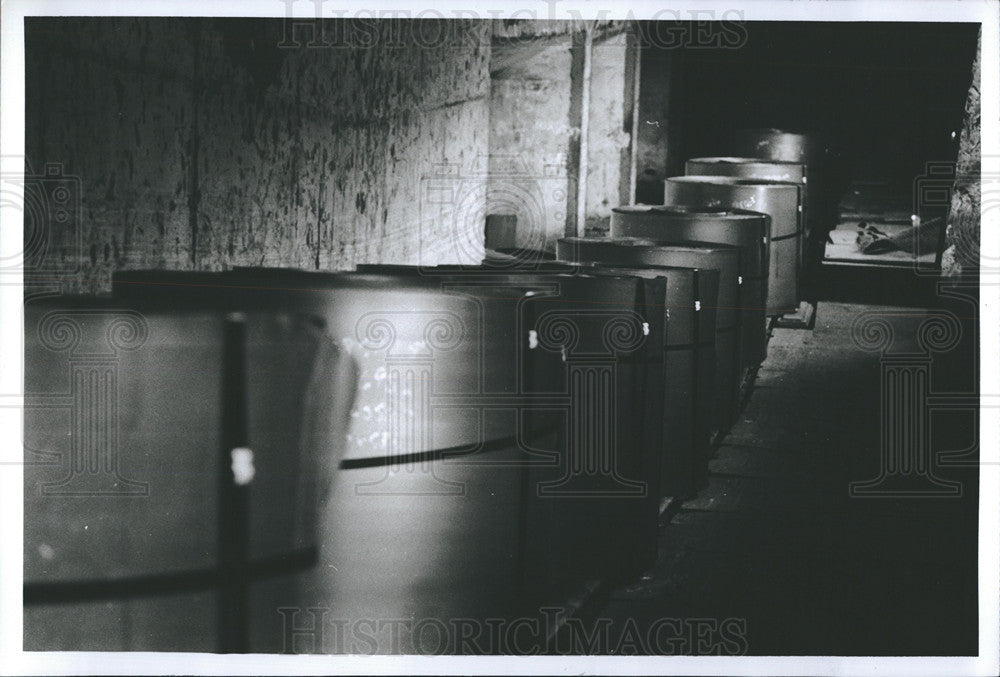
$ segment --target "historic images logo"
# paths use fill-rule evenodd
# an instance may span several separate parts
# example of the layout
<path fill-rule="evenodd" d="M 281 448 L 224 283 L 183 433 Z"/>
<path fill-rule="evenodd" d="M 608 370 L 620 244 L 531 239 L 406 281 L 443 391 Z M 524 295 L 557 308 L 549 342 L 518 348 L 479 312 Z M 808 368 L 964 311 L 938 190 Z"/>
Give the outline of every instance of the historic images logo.
<path fill-rule="evenodd" d="M 478 158 L 470 167 L 438 166 L 423 178 L 421 221 L 434 221 L 436 231 L 419 239 L 449 249 L 445 256 L 472 263 L 452 267 L 447 274 L 418 266 L 398 273 L 424 279 L 443 306 L 432 308 L 374 307 L 359 319 L 350 347 L 360 361 L 363 386 L 355 407 L 349 442 L 362 449 L 364 459 L 344 461 L 341 470 L 373 466 L 375 458 L 385 459 L 379 478 L 356 481 L 356 494 L 404 494 L 421 493 L 466 495 L 462 481 L 445 480 L 445 474 L 459 475 L 475 466 L 530 466 L 540 471 L 531 483 L 542 496 L 646 496 L 646 484 L 620 473 L 618 451 L 620 414 L 616 409 L 624 360 L 631 360 L 646 340 L 644 319 L 631 308 L 575 303 L 556 277 L 524 277 L 502 266 L 480 266 L 482 247 L 469 232 L 471 222 L 481 238 L 484 208 L 510 214 L 517 218 L 518 245 L 541 248 L 552 223 L 561 222 L 560 200 L 565 200 L 566 176 L 557 172 L 530 173 L 515 157 Z M 461 427 L 459 446 L 443 446 L 438 439 Z M 491 339 L 495 332 L 505 334 L 501 346 Z M 412 481 L 416 472 L 425 475 L 422 483 Z M 552 434 L 540 443 L 545 425 Z M 504 453 L 490 453 L 502 445 Z M 487 175 L 496 179 L 487 187 Z"/>
<path fill-rule="evenodd" d="M 954 350 L 962 336 L 962 327 L 958 317 L 949 311 L 935 310 L 918 325 L 916 335 L 917 349 L 893 350 L 896 341 L 890 312 L 866 312 L 857 316 L 852 327 L 852 340 L 862 350 L 878 353 L 880 366 L 880 472 L 875 479 L 850 483 L 850 495 L 857 497 L 900 497 L 961 496 L 961 483 L 939 477 L 936 472 L 938 464 L 931 446 L 931 414 L 934 409 L 969 399 L 967 394 L 950 395 L 932 392 L 931 383 L 932 354 Z"/>
<path fill-rule="evenodd" d="M 23 157 L 3 156 L 0 160 L 0 222 L 6 228 L 23 226 L 23 246 L 20 252 L 0 258 L 0 274 L 27 281 L 57 281 L 78 271 L 82 255 L 81 212 L 81 182 L 80 177 L 68 174 L 61 163 L 47 163 L 41 173 L 35 173 L 27 166 Z"/>
<path fill-rule="evenodd" d="M 26 430 L 46 431 L 52 429 L 54 421 L 66 420 L 69 450 L 32 449 L 26 439 L 26 462 L 30 465 L 59 465 L 62 479 L 41 483 L 41 495 L 90 496 L 148 495 L 149 484 L 124 477 L 120 471 L 119 420 L 120 361 L 122 353 L 138 349 L 146 343 L 149 331 L 145 318 L 137 312 L 121 309 L 70 308 L 50 310 L 29 322 L 34 315 L 26 313 L 26 343 L 33 346 L 31 360 L 64 366 L 66 380 L 62 388 L 53 392 L 25 392 Z M 48 439 L 51 444 L 56 438 L 50 435 Z"/>
<path fill-rule="evenodd" d="M 429 655 L 599 655 L 730 656 L 746 655 L 748 648 L 748 624 L 746 618 L 688 618 L 662 617 L 640 625 L 630 618 L 616 625 L 609 617 L 586 622 L 576 617 L 568 617 L 563 607 L 543 607 L 535 617 L 476 619 L 468 618 L 333 619 L 327 607 L 281 607 L 276 611 L 282 616 L 284 653 L 360 654 L 365 655 L 406 654 Z"/>
<path fill-rule="evenodd" d="M 584 32 L 597 26 L 618 23 L 629 26 L 645 44 L 662 49 L 739 49 L 747 43 L 748 33 L 743 11 L 733 8 L 720 11 L 709 8 L 674 9 L 662 8 L 640 19 L 629 7 L 623 12 L 597 6 L 585 16 L 577 9 L 560 7 L 562 0 L 545 0 L 534 5 L 540 8 L 442 10 L 431 8 L 417 10 L 401 9 L 361 9 L 351 12 L 330 0 L 281 0 L 285 10 L 282 38 L 277 46 L 288 49 L 360 49 L 371 48 L 390 49 L 413 48 L 431 49 L 468 47 L 480 44 L 489 35 L 480 29 L 488 21 L 536 22 L 546 31 L 546 23 L 560 26 L 562 33 Z M 531 30 L 504 36 L 505 41 L 533 40 Z"/>

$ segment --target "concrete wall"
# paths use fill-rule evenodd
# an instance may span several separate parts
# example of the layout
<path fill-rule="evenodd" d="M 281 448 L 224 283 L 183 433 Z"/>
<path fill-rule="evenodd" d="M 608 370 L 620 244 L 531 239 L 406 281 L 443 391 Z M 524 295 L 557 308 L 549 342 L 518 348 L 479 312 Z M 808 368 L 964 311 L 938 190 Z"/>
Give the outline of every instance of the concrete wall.
<path fill-rule="evenodd" d="M 633 101 L 634 45 L 621 22 L 606 22 L 593 27 L 593 40 L 590 55 L 589 102 L 585 116 L 583 109 L 585 38 L 582 26 L 573 22 L 539 22 L 494 24 L 491 71 L 490 157 L 494 167 L 490 174 L 488 213 L 517 217 L 515 246 L 554 249 L 556 238 L 577 233 L 580 167 L 586 171 L 584 222 L 588 232 L 607 230 L 612 208 L 631 200 L 631 130 Z M 586 162 L 580 162 L 584 119 L 587 125 Z"/>
<path fill-rule="evenodd" d="M 952 195 L 946 234 L 946 250 L 942 258 L 942 272 L 945 276 L 952 277 L 973 273 L 978 269 L 979 261 L 981 194 L 980 91 L 982 35 L 980 31 L 977 53 L 972 72 L 972 79 L 966 104 L 965 117 L 962 128 L 956 165 L 956 179 Z"/>
<path fill-rule="evenodd" d="M 25 241 L 40 227 L 51 248 L 64 250 L 57 269 L 67 271 L 67 289 L 90 291 L 106 288 L 111 269 L 130 266 L 187 269 L 194 267 L 192 230 L 197 220 L 191 205 L 197 193 L 192 188 L 195 101 L 193 83 L 196 60 L 194 23 L 179 18 L 154 22 L 116 19 L 28 19 L 25 23 L 26 59 L 26 149 L 28 161 L 35 174 L 42 174 L 49 163 L 66 176 L 80 202 L 71 228 L 61 229 L 53 221 L 26 219 Z"/>
<path fill-rule="evenodd" d="M 235 265 L 277 265 L 336 270 L 360 262 L 458 261 L 478 258 L 482 248 L 482 214 L 455 208 L 454 197 L 439 192 L 428 200 L 428 178 L 442 171 L 445 184 L 461 183 L 465 191 L 485 190 L 485 174 L 466 171 L 488 152 L 490 24 L 450 21 L 423 25 L 420 37 L 402 22 L 380 25 L 381 35 L 366 49 L 346 48 L 364 38 L 359 26 L 328 21 L 289 36 L 281 20 L 85 18 L 26 21 L 26 157 L 35 174 L 54 163 L 80 187 L 79 246 L 70 228 L 49 228 L 50 248 L 62 252 L 65 289 L 90 292 L 106 290 L 113 269 L 156 267 L 213 270 Z"/>
<path fill-rule="evenodd" d="M 596 40 L 593 47 L 590 88 L 588 149 L 587 156 L 586 227 L 588 231 L 600 232 L 609 230 L 611 209 L 631 202 L 630 176 L 631 152 L 631 136 L 636 48 L 626 32 L 620 32 L 603 39 Z"/>
<path fill-rule="evenodd" d="M 513 215 L 518 221 L 515 245 L 553 248 L 555 238 L 577 231 L 581 165 L 586 176 L 584 222 L 589 232 L 606 229 L 612 207 L 631 200 L 631 140 L 635 47 L 621 21 L 593 25 L 588 110 L 583 109 L 585 35 L 579 22 L 391 21 L 370 22 L 157 18 L 30 19 L 26 24 L 27 98 L 27 160 L 36 174 L 53 165 L 75 184 L 81 206 L 69 223 L 58 224 L 44 216 L 26 225 L 27 237 L 41 237 L 67 291 L 106 292 L 113 270 L 143 268 L 218 270 L 238 265 L 289 266 L 323 270 L 351 268 L 357 262 L 421 263 L 479 261 L 483 252 L 485 214 Z M 587 119 L 587 156 L 580 158 L 582 120 Z"/>
<path fill-rule="evenodd" d="M 579 129 L 579 102 L 574 100 L 572 74 L 577 56 L 572 35 L 565 33 L 531 38 L 509 39 L 502 35 L 494 36 L 491 70 L 489 150 L 492 166 L 487 213 L 516 217 L 515 240 L 504 245 L 529 248 L 554 248 L 554 240 L 564 235 L 568 218 L 575 218 Z"/>

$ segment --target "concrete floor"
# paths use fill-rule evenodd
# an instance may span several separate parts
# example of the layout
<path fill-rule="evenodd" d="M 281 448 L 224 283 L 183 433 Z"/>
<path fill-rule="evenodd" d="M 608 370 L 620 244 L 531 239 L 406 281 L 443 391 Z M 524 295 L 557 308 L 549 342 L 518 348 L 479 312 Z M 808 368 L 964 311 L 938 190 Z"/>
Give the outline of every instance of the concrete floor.
<path fill-rule="evenodd" d="M 709 487 L 663 519 L 658 563 L 646 578 L 599 601 L 589 622 L 608 623 L 607 653 L 662 653 L 646 635 L 660 618 L 677 619 L 662 638 L 683 628 L 689 639 L 668 644 L 679 653 L 744 653 L 761 655 L 974 655 L 977 645 L 977 529 L 978 489 L 974 464 L 937 469 L 938 476 L 963 483 L 961 497 L 865 498 L 849 496 L 849 483 L 876 478 L 880 467 L 880 354 L 861 351 L 851 338 L 851 325 L 860 312 L 885 314 L 896 336 L 895 353 L 913 350 L 918 325 L 927 315 L 923 309 L 820 302 L 814 330 L 776 329 L 746 410 L 715 453 Z M 931 388 L 937 393 L 973 390 L 974 323 L 967 321 L 959 347 L 933 356 Z M 974 443 L 976 419 L 967 410 L 934 417 L 932 450 L 963 449 Z M 727 627 L 743 641 L 718 642 L 725 619 L 733 619 Z M 648 641 L 628 641 L 635 631 Z M 976 313 L 965 305 L 966 317 Z"/>

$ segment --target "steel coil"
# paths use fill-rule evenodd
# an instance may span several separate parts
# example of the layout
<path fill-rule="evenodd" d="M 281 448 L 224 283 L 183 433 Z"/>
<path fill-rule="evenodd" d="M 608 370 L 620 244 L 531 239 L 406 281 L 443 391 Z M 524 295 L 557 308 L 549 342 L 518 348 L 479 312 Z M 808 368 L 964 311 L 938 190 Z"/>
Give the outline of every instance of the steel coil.
<path fill-rule="evenodd" d="M 717 431 L 727 430 L 734 422 L 739 402 L 738 396 L 743 368 L 742 359 L 742 293 L 739 270 L 740 249 L 729 245 L 700 243 L 669 244 L 633 238 L 565 238 L 559 241 L 557 250 L 560 257 L 569 260 L 638 265 L 668 266 L 679 268 L 719 270 L 718 296 L 715 303 L 716 313 L 715 341 L 716 345 L 716 365 L 714 379 L 713 429 Z M 672 331 L 672 321 L 667 333 Z"/>
<path fill-rule="evenodd" d="M 792 132 L 771 128 L 769 129 L 748 129 L 736 131 L 732 146 L 734 154 L 744 157 L 778 161 L 804 163 L 812 167 L 818 167 L 824 163 L 829 151 L 818 135 Z"/>
<path fill-rule="evenodd" d="M 684 176 L 665 179 L 665 201 L 667 205 L 724 209 L 740 209 L 754 211 L 770 215 L 771 223 L 767 307 L 768 315 L 775 315 L 794 311 L 799 305 L 799 267 L 800 240 L 802 236 L 800 186 L 795 184 L 758 179 L 744 179 L 728 177 Z"/>
<path fill-rule="evenodd" d="M 25 303 L 25 493 L 24 619 L 26 648 L 38 650 L 281 651 L 282 634 L 275 608 L 299 604 L 293 579 L 316 564 L 319 495 L 332 476 L 328 457 L 341 454 L 353 377 L 347 362 L 313 318 L 292 312 L 230 314 L 220 309 L 117 302 L 107 298 L 53 298 Z"/>
<path fill-rule="evenodd" d="M 724 210 L 700 207 L 646 206 L 614 208 L 610 223 L 611 238 L 631 237 L 647 239 L 660 242 L 708 242 L 738 246 L 741 250 L 740 262 L 743 292 L 743 358 L 746 366 L 758 366 L 766 357 L 767 333 L 765 308 L 768 282 L 770 217 L 765 214 L 741 210 Z"/>
<path fill-rule="evenodd" d="M 720 176 L 779 181 L 800 184 L 801 192 L 803 235 L 799 240 L 800 253 L 799 258 L 800 272 L 805 260 L 805 247 L 810 234 L 810 227 L 812 216 L 811 205 L 809 197 L 808 168 L 804 162 L 790 162 L 775 160 L 768 161 L 752 158 L 717 157 L 691 159 L 686 162 L 685 171 L 686 175 Z"/>
<path fill-rule="evenodd" d="M 618 247 L 601 247 L 596 237 L 580 246 L 571 239 L 557 243 L 557 253 L 560 259 L 599 266 L 616 273 L 623 271 L 646 278 L 667 278 L 662 290 L 648 295 L 648 314 L 661 307 L 666 329 L 662 354 L 664 387 L 662 401 L 663 441 L 662 493 L 667 496 L 690 497 L 703 486 L 707 477 L 707 459 L 710 452 L 709 444 L 714 421 L 713 413 L 716 385 L 716 326 L 719 285 L 719 270 L 669 266 L 635 261 Z"/>

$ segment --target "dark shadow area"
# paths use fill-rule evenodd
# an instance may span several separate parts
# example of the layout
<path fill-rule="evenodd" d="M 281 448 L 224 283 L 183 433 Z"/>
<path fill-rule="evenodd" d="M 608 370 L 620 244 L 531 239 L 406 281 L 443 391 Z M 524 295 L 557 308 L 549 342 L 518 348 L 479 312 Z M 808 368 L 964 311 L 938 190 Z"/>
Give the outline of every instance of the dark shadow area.
<path fill-rule="evenodd" d="M 841 178 L 901 181 L 907 188 L 913 177 L 922 173 L 927 160 L 954 160 L 976 46 L 978 24 L 888 24 L 873 22 L 818 23 L 780 22 L 750 22 L 746 24 L 746 44 L 734 49 L 676 50 L 677 76 L 674 89 L 679 129 L 670 167 L 675 175 L 682 173 L 685 158 L 729 154 L 730 133 L 736 129 L 770 127 L 816 133 L 824 135 L 831 149 L 832 174 Z"/>
<path fill-rule="evenodd" d="M 658 648 L 650 638 L 661 627 L 662 651 L 674 646 L 674 653 L 724 653 L 742 651 L 752 655 L 969 655 L 977 653 L 978 444 L 977 439 L 978 347 L 977 300 L 974 286 L 946 289 L 923 305 L 907 307 L 820 302 L 815 331 L 776 330 L 751 399 L 738 424 L 716 450 L 709 487 L 694 500 L 685 502 L 661 532 L 660 561 L 644 582 L 612 592 L 609 601 L 589 619 L 594 630 L 598 618 L 614 619 L 607 629 L 611 648 L 628 636 L 631 622 L 650 647 Z M 886 375 L 902 365 L 913 374 L 927 367 L 928 392 L 940 402 L 967 400 L 967 405 L 941 409 L 929 405 L 927 435 L 909 438 L 906 449 L 922 449 L 934 480 L 923 484 L 931 491 L 957 490 L 954 495 L 851 496 L 851 484 L 877 479 L 895 427 L 890 409 L 900 401 Z M 895 338 L 885 353 L 862 350 L 854 333 L 862 316 L 879 317 Z M 949 350 L 920 350 L 930 323 L 941 321 Z M 701 630 L 697 619 L 712 619 Z M 680 622 L 664 626 L 665 617 Z M 688 633 L 678 640 L 677 627 Z M 632 652 L 626 640 L 619 648 Z"/>

